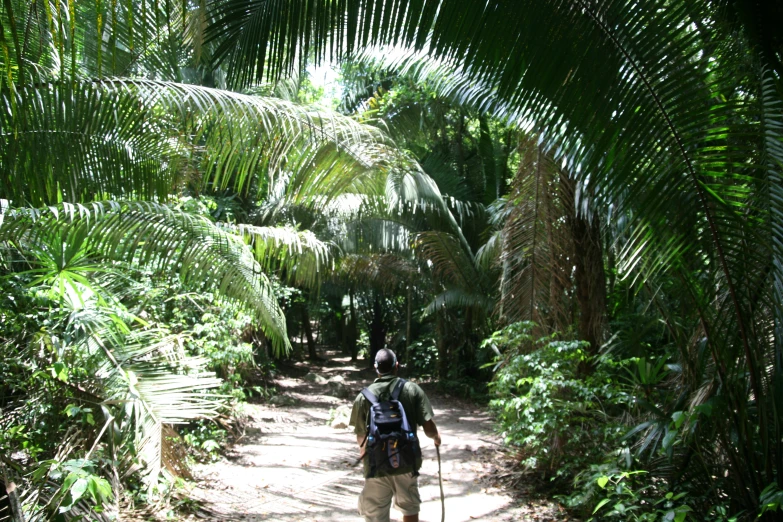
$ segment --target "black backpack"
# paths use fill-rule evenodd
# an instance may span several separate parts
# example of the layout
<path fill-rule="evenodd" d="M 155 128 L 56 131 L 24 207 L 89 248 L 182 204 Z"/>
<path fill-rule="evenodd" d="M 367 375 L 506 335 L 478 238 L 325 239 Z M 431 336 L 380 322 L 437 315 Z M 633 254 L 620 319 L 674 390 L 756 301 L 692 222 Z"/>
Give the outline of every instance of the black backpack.
<path fill-rule="evenodd" d="M 420 445 L 416 434 L 409 425 L 404 408 L 399 401 L 400 392 L 407 381 L 400 378 L 392 392 L 389 400 L 381 402 L 369 389 L 365 388 L 361 392 L 371 405 L 368 421 L 366 441 L 367 446 L 366 453 L 369 460 L 369 473 L 367 478 L 375 477 L 379 473 L 386 475 L 394 475 L 396 470 L 400 468 L 413 467 L 415 477 L 422 462 Z"/>

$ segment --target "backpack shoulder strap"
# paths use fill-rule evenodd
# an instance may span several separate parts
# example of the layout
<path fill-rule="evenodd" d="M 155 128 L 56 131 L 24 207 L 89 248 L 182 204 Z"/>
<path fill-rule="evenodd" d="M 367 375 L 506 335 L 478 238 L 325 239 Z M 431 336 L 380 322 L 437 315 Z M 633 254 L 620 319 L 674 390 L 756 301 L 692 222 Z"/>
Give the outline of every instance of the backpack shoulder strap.
<path fill-rule="evenodd" d="M 375 405 L 379 403 L 378 398 L 368 389 L 370 388 L 364 388 L 361 392 L 364 397 L 372 404 L 370 405 Z"/>
<path fill-rule="evenodd" d="M 399 396 L 404 386 L 407 381 L 405 379 L 399 378 L 397 383 L 391 395 L 391 399 L 397 401 L 399 400 Z"/>

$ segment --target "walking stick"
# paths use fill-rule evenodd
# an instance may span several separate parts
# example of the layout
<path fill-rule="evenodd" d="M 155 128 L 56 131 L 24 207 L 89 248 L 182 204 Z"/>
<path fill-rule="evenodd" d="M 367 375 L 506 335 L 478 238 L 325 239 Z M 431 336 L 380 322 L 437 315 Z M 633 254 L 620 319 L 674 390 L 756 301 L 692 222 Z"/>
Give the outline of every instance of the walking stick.
<path fill-rule="evenodd" d="M 442 483 L 441 460 L 439 449 L 439 446 L 436 446 L 436 450 L 438 463 L 438 469 L 440 492 L 442 508 L 442 515 L 441 522 L 445 522 L 445 501 L 443 487 Z"/>

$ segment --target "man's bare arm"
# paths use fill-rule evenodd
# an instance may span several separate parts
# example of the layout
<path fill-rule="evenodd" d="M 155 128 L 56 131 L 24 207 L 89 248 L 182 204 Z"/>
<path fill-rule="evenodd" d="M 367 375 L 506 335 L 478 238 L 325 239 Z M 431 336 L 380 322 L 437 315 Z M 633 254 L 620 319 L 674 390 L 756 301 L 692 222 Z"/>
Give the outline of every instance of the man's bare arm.
<path fill-rule="evenodd" d="M 432 438 L 436 446 L 441 446 L 441 440 L 438 429 L 434 421 L 430 419 L 423 424 L 422 427 L 427 437 Z"/>
<path fill-rule="evenodd" d="M 359 459 L 363 458 L 364 454 L 365 454 L 366 448 L 365 440 L 366 434 L 356 434 L 356 438 L 360 453 Z"/>

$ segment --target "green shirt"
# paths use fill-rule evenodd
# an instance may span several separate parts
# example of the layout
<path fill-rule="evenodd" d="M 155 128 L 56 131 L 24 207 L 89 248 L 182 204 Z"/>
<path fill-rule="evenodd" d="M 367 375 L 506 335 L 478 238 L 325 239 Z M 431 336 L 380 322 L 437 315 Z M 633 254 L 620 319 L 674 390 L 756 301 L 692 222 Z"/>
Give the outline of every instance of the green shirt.
<path fill-rule="evenodd" d="M 399 400 L 405 410 L 405 414 L 412 431 L 416 432 L 417 428 L 433 418 L 434 413 L 428 398 L 422 389 L 414 383 L 408 381 L 403 387 L 400 393 Z M 371 403 L 360 393 L 354 401 L 349 424 L 354 427 L 354 433 L 362 436 L 366 434 Z M 380 402 L 390 399 L 391 394 L 399 378 L 393 375 L 378 377 L 368 388 L 376 396 Z M 365 478 L 369 472 L 369 458 L 363 459 Z M 396 474 L 401 474 L 415 471 L 411 468 L 400 468 Z"/>

